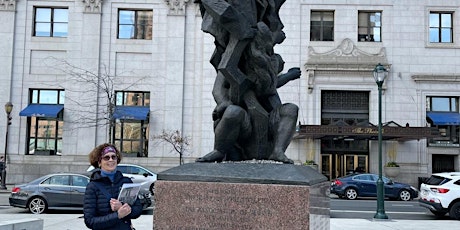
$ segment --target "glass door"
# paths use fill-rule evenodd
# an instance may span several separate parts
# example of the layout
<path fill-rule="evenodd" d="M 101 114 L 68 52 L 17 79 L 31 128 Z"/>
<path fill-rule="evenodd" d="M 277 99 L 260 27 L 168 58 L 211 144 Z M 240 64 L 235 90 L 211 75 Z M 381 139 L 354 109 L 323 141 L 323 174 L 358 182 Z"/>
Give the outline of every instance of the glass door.
<path fill-rule="evenodd" d="M 346 154 L 348 155 L 344 155 L 344 163 L 343 168 L 342 175 L 347 175 L 356 172 L 361 173 L 368 172 L 368 156 L 366 155 Z"/>
<path fill-rule="evenodd" d="M 333 155 L 331 154 L 322 154 L 321 157 L 321 170 L 322 174 L 328 178 L 328 180 L 331 180 L 333 171 L 332 163 L 332 159 Z"/>

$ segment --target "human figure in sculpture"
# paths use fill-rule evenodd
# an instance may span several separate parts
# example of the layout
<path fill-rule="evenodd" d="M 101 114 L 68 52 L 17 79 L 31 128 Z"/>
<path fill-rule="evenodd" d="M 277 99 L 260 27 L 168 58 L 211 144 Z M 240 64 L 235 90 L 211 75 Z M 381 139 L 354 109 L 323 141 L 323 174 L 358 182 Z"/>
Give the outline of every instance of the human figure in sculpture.
<path fill-rule="evenodd" d="M 298 107 L 290 103 L 282 104 L 276 89 L 290 81 L 300 77 L 300 68 L 291 68 L 286 74 L 278 75 L 283 69 L 284 63 L 281 56 L 273 52 L 274 45 L 282 42 L 285 37 L 282 31 L 283 26 L 278 16 L 278 12 L 284 0 L 274 1 L 249 1 L 236 5 L 232 5 L 223 0 L 201 0 L 201 4 L 203 20 L 203 30 L 212 34 L 216 39 L 216 49 L 211 61 L 217 71 L 217 75 L 213 90 L 213 95 L 217 104 L 213 112 L 215 139 L 214 150 L 206 155 L 197 159 L 197 162 L 241 161 L 255 159 L 279 161 L 285 163 L 294 163 L 285 154 L 295 129 Z M 223 7 L 226 12 L 240 12 L 245 16 L 224 14 L 224 16 L 217 14 Z M 252 26 L 244 30 L 233 32 L 234 24 Z M 212 9 L 216 5 L 210 4 L 216 1 L 224 5 L 216 9 Z M 256 5 L 261 2 L 265 2 L 267 4 Z M 227 25 L 221 25 L 222 20 Z M 221 19 L 225 16 L 225 20 Z"/>

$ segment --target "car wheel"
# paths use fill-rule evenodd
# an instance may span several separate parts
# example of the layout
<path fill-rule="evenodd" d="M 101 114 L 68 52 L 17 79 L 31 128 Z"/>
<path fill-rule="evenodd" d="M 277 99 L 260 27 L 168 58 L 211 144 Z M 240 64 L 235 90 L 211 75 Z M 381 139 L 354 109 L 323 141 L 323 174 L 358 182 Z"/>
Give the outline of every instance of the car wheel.
<path fill-rule="evenodd" d="M 400 191 L 399 194 L 399 199 L 403 201 L 408 201 L 412 199 L 411 194 L 408 190 L 404 190 L 404 189 Z"/>
<path fill-rule="evenodd" d="M 352 200 L 356 199 L 358 195 L 356 190 L 352 188 L 347 188 L 349 189 L 346 189 L 345 195 L 347 199 Z"/>
<path fill-rule="evenodd" d="M 433 214 L 437 217 L 442 217 L 446 215 L 446 212 L 440 211 L 436 211 L 430 210 L 432 214 Z"/>
<path fill-rule="evenodd" d="M 36 214 L 40 214 L 44 212 L 46 210 L 47 206 L 46 202 L 43 198 L 39 197 L 35 197 L 29 202 L 28 206 L 28 210 L 32 213 Z"/>
<path fill-rule="evenodd" d="M 457 202 L 455 203 L 450 207 L 449 214 L 450 217 L 457 220 L 460 220 L 460 202 Z"/>

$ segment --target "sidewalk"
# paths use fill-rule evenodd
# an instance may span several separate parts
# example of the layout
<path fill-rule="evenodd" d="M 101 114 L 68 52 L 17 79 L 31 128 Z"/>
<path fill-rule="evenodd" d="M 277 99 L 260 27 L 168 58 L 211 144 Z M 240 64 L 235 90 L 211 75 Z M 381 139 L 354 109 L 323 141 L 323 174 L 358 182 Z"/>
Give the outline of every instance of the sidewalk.
<path fill-rule="evenodd" d="M 330 229 L 333 230 L 408 230 L 418 229 L 416 230 L 447 229 L 458 229 L 460 222 L 455 220 L 399 220 L 377 221 L 362 219 L 353 219 L 331 218 L 330 221 Z M 32 214 L 28 215 L 17 215 L 13 216 L 10 214 L 0 214 L 0 222 L 3 220 L 9 220 L 25 218 L 39 218 L 44 220 L 44 229 L 49 230 L 78 230 L 87 229 L 83 220 L 83 214 L 44 214 L 36 215 Z M 153 229 L 153 217 L 151 214 L 147 214 L 133 220 L 133 224 L 137 230 L 149 230 Z M 319 230 L 317 229 L 310 229 L 313 230 Z"/>
<path fill-rule="evenodd" d="M 334 218 L 330 218 L 330 230 L 410 230 L 415 229 L 419 230 L 444 229 L 457 229 L 460 224 L 460 221 L 454 220 L 382 220 L 375 221 L 371 219 L 356 219 Z M 39 218 L 44 220 L 44 230 L 78 230 L 87 229 L 84 223 L 83 214 L 79 214 L 24 214 L 18 215 L 4 214 L 0 214 L 0 222 L 6 220 L 15 220 L 29 218 Z M 149 230 L 153 229 L 153 214 L 143 214 L 137 219 L 133 220 L 133 224 L 137 230 Z M 0 190 L 0 192 L 10 192 L 13 186 L 8 186 L 8 191 Z M 9 205 L 1 203 L 0 207 Z M 314 230 L 318 229 L 310 229 Z"/>

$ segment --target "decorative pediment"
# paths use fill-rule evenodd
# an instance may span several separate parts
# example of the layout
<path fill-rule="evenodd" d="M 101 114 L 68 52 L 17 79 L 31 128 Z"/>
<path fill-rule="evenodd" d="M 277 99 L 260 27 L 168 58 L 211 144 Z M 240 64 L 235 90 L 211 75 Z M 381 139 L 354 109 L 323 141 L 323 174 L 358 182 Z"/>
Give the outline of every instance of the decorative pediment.
<path fill-rule="evenodd" d="M 386 56 L 385 48 L 381 48 L 378 53 L 369 53 L 364 51 L 360 49 L 353 43 L 351 39 L 345 38 L 338 47 L 330 51 L 323 53 L 317 53 L 312 46 L 308 47 L 308 60 L 305 66 L 309 69 L 322 70 L 320 69 L 329 70 L 333 70 L 335 69 L 343 71 L 345 70 L 354 71 L 371 71 L 375 68 L 376 64 L 380 63 L 385 66 L 389 64 L 388 63 Z"/>
<path fill-rule="evenodd" d="M 308 48 L 308 61 L 304 64 L 308 75 L 308 85 L 309 93 L 311 93 L 315 84 L 315 79 L 318 72 L 326 72 L 334 74 L 339 74 L 343 75 L 345 71 L 350 77 L 365 74 L 371 74 L 378 63 L 382 64 L 389 72 L 390 66 L 387 60 L 385 48 L 383 46 L 377 53 L 370 53 L 360 49 L 355 45 L 351 39 L 345 38 L 335 49 L 322 53 L 316 52 L 314 48 L 310 46 Z M 387 89 L 384 82 L 383 90 Z"/>
<path fill-rule="evenodd" d="M 16 1 L 17 0 L 0 0 L 0 10 L 3 11 L 15 11 L 16 3 L 15 5 Z"/>

